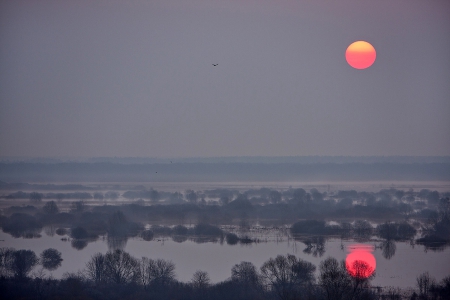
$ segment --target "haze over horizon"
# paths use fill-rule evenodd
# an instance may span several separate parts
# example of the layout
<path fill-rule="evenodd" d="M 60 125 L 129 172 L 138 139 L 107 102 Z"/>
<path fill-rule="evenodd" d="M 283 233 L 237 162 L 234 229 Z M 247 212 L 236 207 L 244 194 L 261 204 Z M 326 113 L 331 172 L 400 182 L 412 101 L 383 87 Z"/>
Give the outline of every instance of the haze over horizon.
<path fill-rule="evenodd" d="M 438 0 L 358 1 L 344 0 L 337 3 L 321 0 L 242 1 L 202 0 L 63 1 L 49 0 L 38 1 L 21 0 L 0 2 L 0 157 L 229 157 L 252 156 L 450 156 L 450 54 L 450 1 Z M 344 57 L 346 46 L 357 40 L 367 40 L 376 48 L 377 59 L 371 68 L 360 71 L 348 66 Z"/>

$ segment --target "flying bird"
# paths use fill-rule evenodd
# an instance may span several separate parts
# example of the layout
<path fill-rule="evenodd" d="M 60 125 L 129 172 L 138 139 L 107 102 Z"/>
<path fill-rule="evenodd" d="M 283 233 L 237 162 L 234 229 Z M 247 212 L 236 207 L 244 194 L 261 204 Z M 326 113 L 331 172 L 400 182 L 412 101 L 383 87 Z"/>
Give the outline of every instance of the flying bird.
<path fill-rule="evenodd" d="M 218 66 L 218 64 L 211 64 L 214 66 Z"/>

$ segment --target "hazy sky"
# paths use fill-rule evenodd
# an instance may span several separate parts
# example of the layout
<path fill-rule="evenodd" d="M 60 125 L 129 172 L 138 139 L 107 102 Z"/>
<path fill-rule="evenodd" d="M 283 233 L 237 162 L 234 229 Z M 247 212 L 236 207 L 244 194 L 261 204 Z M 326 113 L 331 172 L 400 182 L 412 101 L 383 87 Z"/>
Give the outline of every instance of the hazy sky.
<path fill-rule="evenodd" d="M 0 156 L 138 156 L 161 157 L 221 156 L 373 155 L 450 155 L 450 0 L 195 0 L 108 0 L 40 1 L 0 0 Z M 354 70 L 345 62 L 345 49 L 355 40 L 367 40 L 377 49 L 377 61 L 367 70 Z"/>

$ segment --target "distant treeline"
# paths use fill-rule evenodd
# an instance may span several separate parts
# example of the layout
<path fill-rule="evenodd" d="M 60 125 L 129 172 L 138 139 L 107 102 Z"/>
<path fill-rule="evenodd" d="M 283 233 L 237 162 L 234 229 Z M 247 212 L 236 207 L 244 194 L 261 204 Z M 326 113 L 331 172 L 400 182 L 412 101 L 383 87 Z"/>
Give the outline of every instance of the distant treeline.
<path fill-rule="evenodd" d="M 14 189 L 19 190 L 92 190 L 93 188 L 84 185 L 76 184 L 62 184 L 58 185 L 52 184 L 40 184 L 18 183 L 9 183 L 1 181 L 0 182 L 0 191 L 1 189 L 12 190 Z"/>
<path fill-rule="evenodd" d="M 450 163 L 450 156 L 232 156 L 230 157 L 192 157 L 178 158 L 180 157 L 166 158 L 138 157 L 104 157 L 82 158 L 44 158 L 4 157 L 0 157 L 0 163 L 15 163 L 19 162 L 32 163 L 101 163 L 136 164 L 155 164 L 178 163 L 254 163 L 258 164 L 289 163 L 307 164 L 326 163 L 422 163 Z"/>
<path fill-rule="evenodd" d="M 193 182 L 259 181 L 273 181 L 277 182 L 288 181 L 381 181 L 392 180 L 415 181 L 445 181 L 450 180 L 450 162 L 410 163 L 385 162 L 369 163 L 356 162 L 352 163 L 241 163 L 237 162 L 229 163 L 179 163 L 125 164 L 103 162 L 99 163 L 37 163 L 15 162 L 13 163 L 0 163 L 0 180 L 11 182 L 38 181 L 57 182 Z"/>
<path fill-rule="evenodd" d="M 413 240 L 417 230 L 411 226 L 421 229 L 421 237 L 416 242 L 430 248 L 445 248 L 450 242 L 450 200 L 448 193 L 440 194 L 435 191 L 424 189 L 418 192 L 389 189 L 374 193 L 350 191 L 340 191 L 335 195 L 329 196 L 314 189 L 308 193 L 303 189 L 290 189 L 283 192 L 264 188 L 235 194 L 232 190 L 221 189 L 199 192 L 188 190 L 184 195 L 178 192 L 163 194 L 155 190 L 134 192 L 128 191 L 130 197 L 148 195 L 150 201 L 139 199 L 120 206 L 110 205 L 100 205 L 88 206 L 84 200 L 71 201 L 69 210 L 61 212 L 58 206 L 67 197 L 80 196 L 91 196 L 88 192 L 61 194 L 60 201 L 48 201 L 41 205 L 43 195 L 36 192 L 28 193 L 30 199 L 34 205 L 6 207 L 0 215 L 0 228 L 15 237 L 37 237 L 44 226 L 53 226 L 57 234 L 65 235 L 68 227 L 72 238 L 81 240 L 86 239 L 95 239 L 102 235 L 126 237 L 140 235 L 148 241 L 155 235 L 173 235 L 180 236 L 193 235 L 226 238 L 228 244 L 249 242 L 244 237 L 229 236 L 217 226 L 224 225 L 237 225 L 244 231 L 250 228 L 253 223 L 258 222 L 263 226 L 284 226 L 288 224 L 294 224 L 291 229 L 294 235 L 339 235 L 343 237 L 357 237 L 361 239 L 368 239 L 375 233 L 388 241 Z M 145 224 L 162 224 L 198 224 L 191 230 L 180 226 L 175 231 L 168 227 L 153 226 L 144 232 Z M 94 198 L 103 199 L 119 195 L 114 192 L 94 193 Z M 385 223 L 377 227 L 375 231 L 367 220 L 377 220 Z M 332 226 L 327 226 L 324 220 L 334 220 L 340 223 Z M 304 241 L 309 245 L 321 244 L 319 240 Z M 392 223 L 385 220 L 402 220 L 411 222 Z M 74 245 L 78 248 L 88 245 L 86 240 L 82 243 Z M 159 202 L 160 197 L 166 197 L 167 203 Z M 205 200 L 205 197 L 219 199 L 219 201 Z M 18 192 L 9 196 L 18 196 L 26 193 Z M 47 196 L 58 195 L 48 192 Z M 350 219 L 357 220 L 351 225 Z"/>

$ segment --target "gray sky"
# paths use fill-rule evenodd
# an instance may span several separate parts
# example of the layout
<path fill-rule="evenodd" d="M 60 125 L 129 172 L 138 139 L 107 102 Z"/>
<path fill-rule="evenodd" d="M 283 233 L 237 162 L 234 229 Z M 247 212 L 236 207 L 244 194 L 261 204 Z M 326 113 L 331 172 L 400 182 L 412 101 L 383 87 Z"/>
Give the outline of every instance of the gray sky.
<path fill-rule="evenodd" d="M 140 0 L 120 1 L 116 0 L 40 1 L 1 0 L 0 5 L 0 156 L 147 156 L 152 157 L 346 155 L 450 155 L 450 0 L 308 0 Z M 377 52 L 377 61 L 367 70 L 354 70 L 345 62 L 345 49 L 355 40 L 366 40 L 373 44 Z"/>

